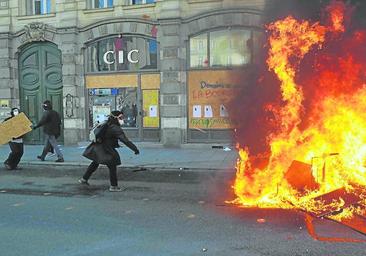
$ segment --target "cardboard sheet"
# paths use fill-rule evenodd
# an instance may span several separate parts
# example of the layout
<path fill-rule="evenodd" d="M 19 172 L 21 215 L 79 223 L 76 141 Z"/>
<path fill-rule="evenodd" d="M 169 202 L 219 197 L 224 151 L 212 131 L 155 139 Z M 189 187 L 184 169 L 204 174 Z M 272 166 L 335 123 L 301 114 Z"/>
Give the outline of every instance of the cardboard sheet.
<path fill-rule="evenodd" d="M 33 130 L 31 129 L 32 124 L 31 122 L 24 113 L 20 113 L 20 114 L 2 123 L 0 123 L 0 145 L 5 144 L 14 138 L 19 137 Z"/>

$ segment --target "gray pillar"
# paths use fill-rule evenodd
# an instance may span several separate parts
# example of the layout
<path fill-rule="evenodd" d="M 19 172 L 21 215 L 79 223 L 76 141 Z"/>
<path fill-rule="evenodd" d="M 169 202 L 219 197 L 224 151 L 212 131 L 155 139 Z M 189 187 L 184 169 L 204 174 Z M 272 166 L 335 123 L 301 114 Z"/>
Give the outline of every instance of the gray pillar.
<path fill-rule="evenodd" d="M 2 39 L 0 34 L 0 120 L 2 120 L 8 116 L 11 107 L 17 106 L 18 101 L 17 100 L 17 92 L 14 87 L 14 80 L 15 70 L 11 70 L 11 64 L 13 60 L 10 56 L 10 40 L 5 35 Z"/>
<path fill-rule="evenodd" d="M 72 145 L 85 140 L 86 133 L 85 108 L 84 99 L 85 95 L 83 76 L 83 60 L 81 48 L 78 43 L 78 36 L 74 33 L 61 34 L 59 42 L 63 42 L 59 46 L 62 53 L 63 92 L 63 100 L 64 122 L 64 141 L 65 145 Z"/>
<path fill-rule="evenodd" d="M 165 20 L 160 23 L 159 39 L 161 50 L 160 58 L 161 70 L 161 87 L 160 91 L 161 95 L 161 108 L 162 142 L 164 146 L 171 147 L 178 147 L 185 142 L 186 126 L 186 99 L 185 66 L 185 56 L 181 53 L 185 43 L 181 41 L 180 28 L 181 25 L 179 20 Z"/>

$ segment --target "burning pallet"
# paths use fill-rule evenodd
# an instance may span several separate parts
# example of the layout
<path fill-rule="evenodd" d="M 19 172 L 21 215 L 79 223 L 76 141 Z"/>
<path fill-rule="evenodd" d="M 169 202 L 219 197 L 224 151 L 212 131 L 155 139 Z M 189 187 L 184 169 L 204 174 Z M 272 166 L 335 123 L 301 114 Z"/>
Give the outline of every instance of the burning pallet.
<path fill-rule="evenodd" d="M 366 235 L 366 215 L 358 213 L 352 213 L 352 215 L 348 217 L 342 217 L 341 215 L 343 211 L 347 210 L 351 207 L 358 207 L 365 208 L 365 206 L 361 204 L 364 196 L 365 196 L 363 190 L 361 188 L 357 188 L 349 192 L 345 188 L 341 188 L 315 198 L 312 200 L 321 202 L 325 205 L 320 211 L 314 212 L 309 212 L 313 216 L 319 218 L 326 218 L 335 221 L 348 227 L 365 235 Z M 339 201 L 341 200 L 344 202 L 342 207 L 337 206 L 337 204 L 333 204 L 334 201 Z"/>
<path fill-rule="evenodd" d="M 358 207 L 365 208 L 362 202 L 366 197 L 365 188 L 355 185 L 351 185 L 351 189 L 347 189 L 343 187 L 321 195 L 317 197 L 310 199 L 314 205 L 322 205 L 322 207 L 316 210 L 310 209 L 301 209 L 309 214 L 313 217 L 318 218 L 326 218 L 335 221 L 361 233 L 366 235 L 366 214 L 353 213 L 350 217 L 345 218 L 341 216 L 343 212 L 351 207 Z M 298 191 L 299 195 L 303 195 L 307 192 L 318 189 L 319 185 L 315 180 L 312 174 L 311 165 L 298 161 L 293 161 L 286 174 L 284 175 L 286 180 L 290 186 Z"/>
<path fill-rule="evenodd" d="M 286 174 L 285 173 L 285 178 L 290 185 L 295 189 L 302 194 L 306 192 L 308 190 L 315 190 L 319 188 L 319 186 L 316 182 L 312 174 L 311 165 L 298 161 L 294 160 L 296 161 L 293 161 Z"/>
<path fill-rule="evenodd" d="M 324 205 L 320 210 L 316 212 L 311 212 L 317 217 L 322 217 L 330 215 L 334 215 L 338 212 L 342 212 L 344 208 L 345 209 L 351 206 L 358 204 L 362 201 L 362 191 L 356 189 L 351 191 L 347 191 L 344 187 L 339 189 L 335 190 L 317 197 L 313 199 L 314 202 L 318 202 Z M 341 201 L 343 201 L 343 204 L 341 208 L 339 206 Z"/>

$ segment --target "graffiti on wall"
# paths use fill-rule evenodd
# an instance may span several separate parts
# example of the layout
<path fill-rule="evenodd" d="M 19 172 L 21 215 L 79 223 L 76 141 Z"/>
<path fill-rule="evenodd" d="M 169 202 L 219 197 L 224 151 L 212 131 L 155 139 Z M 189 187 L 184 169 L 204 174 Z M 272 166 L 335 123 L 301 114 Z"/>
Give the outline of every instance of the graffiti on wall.
<path fill-rule="evenodd" d="M 191 71 L 188 78 L 189 108 L 189 128 L 208 129 L 227 129 L 234 128 L 234 125 L 231 123 L 227 108 L 231 100 L 236 94 L 236 90 L 239 85 L 241 73 L 237 71 L 215 70 L 209 70 L 205 71 Z"/>

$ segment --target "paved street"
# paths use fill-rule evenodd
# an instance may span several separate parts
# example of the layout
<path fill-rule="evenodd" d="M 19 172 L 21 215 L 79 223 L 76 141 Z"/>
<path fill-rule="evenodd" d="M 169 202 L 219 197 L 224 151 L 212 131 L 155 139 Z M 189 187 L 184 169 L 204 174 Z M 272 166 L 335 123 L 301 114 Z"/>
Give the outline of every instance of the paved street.
<path fill-rule="evenodd" d="M 21 255 L 34 256 L 119 255 L 133 256 L 138 255 L 170 256 L 177 255 L 223 255 L 257 256 L 262 255 L 287 256 L 313 255 L 326 256 L 365 255 L 366 247 L 365 243 L 326 243 L 313 240 L 307 232 L 302 214 L 289 211 L 275 210 L 241 209 L 225 204 L 224 200 L 232 198 L 230 191 L 230 176 L 221 174 L 211 175 L 188 175 L 184 172 L 174 175 L 163 175 L 158 172 L 155 180 L 151 178 L 155 173 L 126 171 L 120 184 L 125 188 L 125 192 L 115 193 L 107 192 L 108 184 L 106 170 L 100 170 L 91 183 L 91 187 L 84 187 L 76 184 L 76 175 L 50 168 L 46 176 L 45 170 L 25 170 L 10 172 L 0 168 L 0 240 L 1 256 L 17 256 Z M 323 222 L 317 225 L 318 231 L 323 234 L 345 237 L 365 238 L 355 232 L 331 222 Z"/>

